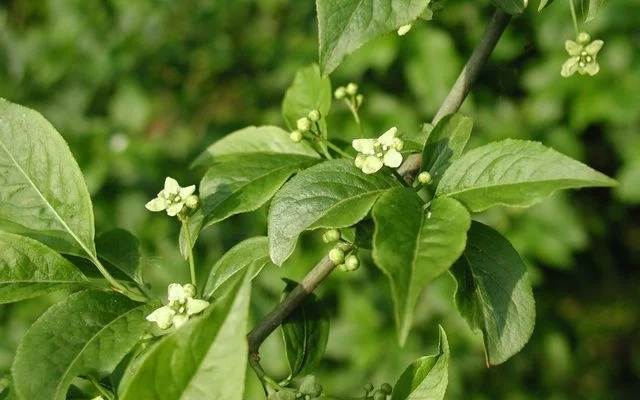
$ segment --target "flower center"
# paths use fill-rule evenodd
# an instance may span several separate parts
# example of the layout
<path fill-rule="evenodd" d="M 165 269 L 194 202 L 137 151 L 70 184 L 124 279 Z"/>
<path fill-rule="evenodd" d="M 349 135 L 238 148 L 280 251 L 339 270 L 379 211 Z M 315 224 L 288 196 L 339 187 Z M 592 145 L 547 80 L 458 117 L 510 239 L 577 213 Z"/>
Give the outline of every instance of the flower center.
<path fill-rule="evenodd" d="M 579 61 L 579 65 L 580 67 L 584 67 L 588 64 L 592 63 L 594 61 L 593 57 L 586 52 L 587 51 L 582 51 L 580 55 L 578 57 Z"/>

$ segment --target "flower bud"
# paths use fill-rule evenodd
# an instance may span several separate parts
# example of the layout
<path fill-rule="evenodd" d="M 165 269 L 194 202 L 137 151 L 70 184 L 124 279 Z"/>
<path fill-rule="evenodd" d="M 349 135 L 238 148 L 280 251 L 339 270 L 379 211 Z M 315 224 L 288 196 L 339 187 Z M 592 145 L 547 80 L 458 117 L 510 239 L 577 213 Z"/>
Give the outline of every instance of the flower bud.
<path fill-rule="evenodd" d="M 368 383 L 364 385 L 364 389 L 366 392 L 370 392 L 373 391 L 374 387 L 371 383 Z"/>
<path fill-rule="evenodd" d="M 591 37 L 588 33 L 584 32 L 580 32 L 577 36 L 577 42 L 582 45 L 586 45 L 591 42 Z"/>
<path fill-rule="evenodd" d="M 384 392 L 385 394 L 390 395 L 392 392 L 392 388 L 390 384 L 385 382 L 381 385 L 380 390 Z"/>
<path fill-rule="evenodd" d="M 356 97 L 356 107 L 360 107 L 362 105 L 364 98 L 365 97 L 361 94 L 358 94 Z"/>
<path fill-rule="evenodd" d="M 420 183 L 423 184 L 430 184 L 432 181 L 432 177 L 430 173 L 426 171 L 424 171 L 420 173 L 417 178 Z"/>
<path fill-rule="evenodd" d="M 412 24 L 402 25 L 397 31 L 397 33 L 399 36 L 403 36 L 411 30 L 412 26 Z"/>
<path fill-rule="evenodd" d="M 355 96 L 358 90 L 358 85 L 352 82 L 346 86 L 346 93 L 353 96 L 354 94 Z"/>
<path fill-rule="evenodd" d="M 360 267 L 360 262 L 357 256 L 352 254 L 352 255 L 347 256 L 344 262 L 347 270 L 351 272 L 356 270 Z"/>
<path fill-rule="evenodd" d="M 308 117 L 303 117 L 297 120 L 297 129 L 301 132 L 308 132 L 311 126 L 311 121 Z"/>
<path fill-rule="evenodd" d="M 345 261 L 345 256 L 344 251 L 339 248 L 335 247 L 329 252 L 329 259 L 335 264 L 341 264 Z"/>
<path fill-rule="evenodd" d="M 322 238 L 325 243 L 332 243 L 338 241 L 340 238 L 340 231 L 335 229 L 331 229 L 327 231 L 323 234 Z"/>
<path fill-rule="evenodd" d="M 344 264 L 340 264 L 336 267 L 342 272 L 350 272 L 347 269 L 346 265 L 343 263 Z"/>
<path fill-rule="evenodd" d="M 297 143 L 301 141 L 303 137 L 301 132 L 297 130 L 295 130 L 291 132 L 289 137 L 291 141 Z"/>
<path fill-rule="evenodd" d="M 308 113 L 307 117 L 310 121 L 315 122 L 319 121 L 321 117 L 321 115 L 319 111 L 317 110 L 313 110 Z"/>
<path fill-rule="evenodd" d="M 192 297 L 192 298 L 196 296 L 197 290 L 195 286 L 191 284 L 188 283 L 188 284 L 183 285 L 184 292 L 187 297 Z"/>
<path fill-rule="evenodd" d="M 339 100 L 344 98 L 346 95 L 346 90 L 343 86 L 339 87 L 334 91 L 334 95 L 335 99 Z"/>
<path fill-rule="evenodd" d="M 184 203 L 188 208 L 192 209 L 196 209 L 199 205 L 200 204 L 199 197 L 196 195 L 191 195 L 186 198 Z"/>
<path fill-rule="evenodd" d="M 385 393 L 380 390 L 378 390 L 374 393 L 373 398 L 375 400 L 386 400 L 387 396 Z"/>

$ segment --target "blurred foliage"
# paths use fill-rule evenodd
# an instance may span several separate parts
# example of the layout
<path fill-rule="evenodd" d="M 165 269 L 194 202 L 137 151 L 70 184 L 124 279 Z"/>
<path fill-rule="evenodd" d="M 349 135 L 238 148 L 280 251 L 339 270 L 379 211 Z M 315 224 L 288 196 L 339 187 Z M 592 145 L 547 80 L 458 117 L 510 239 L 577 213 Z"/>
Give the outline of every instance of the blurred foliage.
<path fill-rule="evenodd" d="M 607 1 L 597 18 L 583 28 L 606 44 L 599 56 L 602 71 L 595 77 L 560 78 L 560 67 L 565 59 L 564 40 L 574 36 L 567 3 L 559 1 L 539 14 L 532 6 L 508 28 L 463 110 L 476 121 L 471 147 L 507 137 L 539 140 L 620 180 L 616 190 L 595 189 L 557 195 L 529 210 L 494 208 L 477 217 L 505 233 L 528 262 L 536 286 L 537 326 L 529 345 L 509 362 L 489 370 L 485 367 L 480 336 L 472 334 L 453 306 L 454 281 L 446 275 L 427 288 L 418 304 L 415 328 L 404 349 L 397 349 L 387 282 L 369 260 L 356 274 L 335 273 L 318 291 L 333 315 L 329 345 L 318 375 L 322 384 L 333 393 L 359 393 L 365 382 L 394 381 L 411 359 L 436 351 L 438 322 L 447 330 L 452 350 L 449 399 L 631 399 L 640 391 L 640 181 L 640 3 L 636 0 Z M 10 0 L 0 3 L 0 96 L 42 111 L 68 141 L 83 170 L 94 201 L 98 233 L 114 227 L 126 228 L 140 237 L 146 257 L 144 275 L 160 295 L 165 283 L 187 278 L 177 245 L 178 227 L 169 220 L 144 212 L 144 202 L 153 197 L 167 174 L 186 184 L 197 183 L 204 172 L 186 167 L 205 146 L 229 132 L 248 125 L 285 124 L 280 112 L 280 102 L 297 69 L 318 60 L 314 3 L 279 0 L 248 1 L 150 0 Z M 407 36 L 388 35 L 373 41 L 351 56 L 332 76 L 334 87 L 356 80 L 365 96 L 363 109 L 364 133 L 372 136 L 395 124 L 403 133 L 415 133 L 432 117 L 480 35 L 491 12 L 489 2 L 449 1 L 433 22 L 418 22 Z M 298 279 L 327 251 L 316 232 L 304 236 L 295 256 L 281 269 L 267 268 L 254 286 L 252 313 L 256 320 L 272 308 L 284 286 L 279 277 Z M 224 251 L 244 238 L 265 233 L 266 209 L 248 215 L 236 216 L 205 231 L 197 245 L 201 278 Z M 9 370 L 15 346 L 30 323 L 63 294 L 0 307 L 0 375 Z M 344 104 L 335 102 L 328 121 L 331 136 L 344 142 L 361 135 Z M 281 341 L 276 333 L 262 347 L 267 369 L 278 377 L 288 374 Z M 250 372 L 247 399 L 260 398 L 260 387 Z"/>

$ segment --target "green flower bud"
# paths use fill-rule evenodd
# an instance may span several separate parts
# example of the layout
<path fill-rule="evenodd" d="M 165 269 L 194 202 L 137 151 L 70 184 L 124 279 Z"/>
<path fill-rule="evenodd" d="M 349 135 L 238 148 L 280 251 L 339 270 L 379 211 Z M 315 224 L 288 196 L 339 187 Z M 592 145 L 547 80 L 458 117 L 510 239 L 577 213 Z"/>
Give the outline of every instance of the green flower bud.
<path fill-rule="evenodd" d="M 301 132 L 297 130 L 295 130 L 291 132 L 289 137 L 291 141 L 297 143 L 301 141 L 303 137 Z"/>
<path fill-rule="evenodd" d="M 346 90 L 343 86 L 339 87 L 334 91 L 334 95 L 335 99 L 339 100 L 344 98 L 346 95 Z"/>
<path fill-rule="evenodd" d="M 333 263 L 338 265 L 343 263 L 345 259 L 345 256 L 344 251 L 336 247 L 332 249 L 329 253 L 329 258 Z"/>
<path fill-rule="evenodd" d="M 360 262 L 357 256 L 352 254 L 352 255 L 347 256 L 344 262 L 347 270 L 350 271 L 354 271 L 358 269 L 360 265 Z"/>
<path fill-rule="evenodd" d="M 184 294 L 188 297 L 190 297 L 192 298 L 196 296 L 197 290 L 195 286 L 191 284 L 187 284 L 183 285 Z"/>
<path fill-rule="evenodd" d="M 362 105 L 364 98 L 365 97 L 361 94 L 358 94 L 356 97 L 356 107 L 360 107 Z"/>
<path fill-rule="evenodd" d="M 342 272 L 350 272 L 347 269 L 346 265 L 343 263 L 344 264 L 340 264 L 336 267 Z"/>
<path fill-rule="evenodd" d="M 313 394 L 317 397 L 321 395 L 323 390 L 323 388 L 320 384 L 316 383 L 315 383 L 313 387 Z"/>
<path fill-rule="evenodd" d="M 586 45 L 590 43 L 591 41 L 591 35 L 585 32 L 580 32 L 577 36 L 577 42 L 582 45 Z"/>
<path fill-rule="evenodd" d="M 297 129 L 302 132 L 308 132 L 311 126 L 311 121 L 308 117 L 303 117 L 297 120 Z"/>
<path fill-rule="evenodd" d="M 378 390 L 374 393 L 373 398 L 375 400 L 386 400 L 387 396 L 383 391 L 379 390 Z"/>
<path fill-rule="evenodd" d="M 310 121 L 315 122 L 319 121 L 321 117 L 321 115 L 319 111 L 317 110 L 313 110 L 309 112 L 307 117 Z"/>
<path fill-rule="evenodd" d="M 374 387 L 371 383 L 367 383 L 366 385 L 365 383 L 364 389 L 366 392 L 370 392 L 373 391 Z"/>
<path fill-rule="evenodd" d="M 338 241 L 340 238 L 340 231 L 335 229 L 331 229 L 327 231 L 323 234 L 322 238 L 325 243 L 332 243 Z"/>
<path fill-rule="evenodd" d="M 383 383 L 379 389 L 388 395 L 390 395 L 392 392 L 392 388 L 390 384 L 388 383 Z"/>
<path fill-rule="evenodd" d="M 346 86 L 346 93 L 353 96 L 354 94 L 355 96 L 358 90 L 358 85 L 352 82 Z"/>
<path fill-rule="evenodd" d="M 426 171 L 424 171 L 420 173 L 417 178 L 420 183 L 423 184 L 430 184 L 432 181 L 432 177 L 430 173 Z"/>
<path fill-rule="evenodd" d="M 196 195 L 189 195 L 185 200 L 185 204 L 188 208 L 192 209 L 196 209 L 199 205 L 200 204 L 199 197 Z"/>

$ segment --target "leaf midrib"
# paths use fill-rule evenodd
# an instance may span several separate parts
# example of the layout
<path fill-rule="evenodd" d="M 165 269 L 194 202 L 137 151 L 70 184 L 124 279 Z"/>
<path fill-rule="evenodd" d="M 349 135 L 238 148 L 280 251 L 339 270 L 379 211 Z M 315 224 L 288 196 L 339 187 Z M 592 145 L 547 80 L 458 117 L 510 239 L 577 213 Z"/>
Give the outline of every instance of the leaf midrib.
<path fill-rule="evenodd" d="M 53 207 L 48 201 L 44 195 L 37 186 L 31 179 L 24 169 L 20 165 L 1 139 L 0 140 L 0 145 L 9 157 L 15 166 L 18 170 L 32 187 L 38 195 L 60 223 L 65 229 L 80 246 L 92 259 L 95 258 L 95 255 L 75 233 Z"/>

